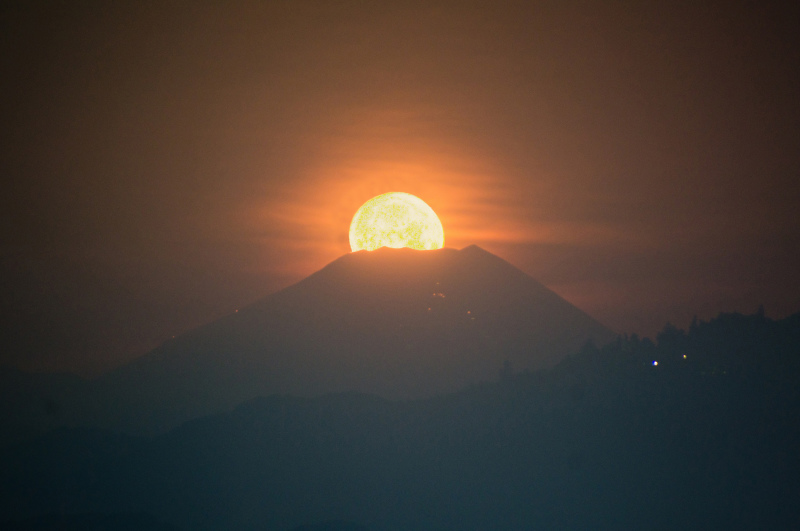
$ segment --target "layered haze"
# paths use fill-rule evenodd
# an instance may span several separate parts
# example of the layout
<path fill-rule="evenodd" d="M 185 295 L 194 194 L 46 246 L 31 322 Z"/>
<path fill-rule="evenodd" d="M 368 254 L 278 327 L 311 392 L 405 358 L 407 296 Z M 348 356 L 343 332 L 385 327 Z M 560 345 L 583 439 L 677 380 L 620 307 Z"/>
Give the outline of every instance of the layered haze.
<path fill-rule="evenodd" d="M 480 0 L 102 1 L 7 0 L 0 4 L 0 471 L 0 529 L 48 531 L 56 529 L 349 531 L 577 529 L 800 529 L 800 422 L 800 184 L 800 3 L 761 1 Z M 433 245 L 412 246 L 423 221 L 391 209 L 387 218 L 357 223 L 359 206 L 392 191 L 421 199 Z M 388 233 L 375 250 L 350 252 L 350 223 L 356 234 Z"/>
<path fill-rule="evenodd" d="M 766 2 L 647 3 L 603 2 L 310 2 L 275 3 L 94 3 L 8 2 L 2 9 L 2 174 L 7 177 L 0 208 L 2 319 L 6 326 L 2 362 L 37 370 L 56 369 L 95 375 L 141 355 L 165 341 L 300 280 L 348 251 L 346 230 L 355 211 L 367 198 L 396 189 L 426 200 L 443 222 L 447 244 L 458 249 L 474 243 L 504 258 L 617 331 L 653 335 L 667 320 L 686 326 L 694 314 L 708 318 L 720 311 L 753 311 L 763 302 L 769 315 L 779 317 L 798 310 L 798 190 L 798 79 L 797 6 Z"/>

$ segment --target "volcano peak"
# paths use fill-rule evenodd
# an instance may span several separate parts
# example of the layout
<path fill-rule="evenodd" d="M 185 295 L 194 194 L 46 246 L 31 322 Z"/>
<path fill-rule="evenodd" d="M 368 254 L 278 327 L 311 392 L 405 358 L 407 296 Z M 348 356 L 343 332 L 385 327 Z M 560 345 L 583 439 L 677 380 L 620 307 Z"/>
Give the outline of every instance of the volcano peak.
<path fill-rule="evenodd" d="M 392 399 L 420 398 L 457 389 L 470 384 L 495 378 L 505 366 L 518 370 L 533 370 L 552 365 L 590 341 L 600 344 L 615 338 L 613 333 L 550 290 L 504 260 L 474 245 L 460 250 L 446 248 L 428 251 L 386 248 L 348 253 L 305 279 L 230 316 L 172 340 L 142 358 L 104 378 L 104 384 L 148 403 L 167 427 L 196 416 L 231 407 L 256 396 L 280 393 L 308 396 L 345 391 L 367 392 Z"/>

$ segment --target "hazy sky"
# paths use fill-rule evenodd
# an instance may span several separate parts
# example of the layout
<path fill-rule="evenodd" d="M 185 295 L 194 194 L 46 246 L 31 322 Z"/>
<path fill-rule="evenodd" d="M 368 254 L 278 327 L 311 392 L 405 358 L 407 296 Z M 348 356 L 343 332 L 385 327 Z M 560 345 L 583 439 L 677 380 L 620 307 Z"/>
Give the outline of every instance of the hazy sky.
<path fill-rule="evenodd" d="M 458 2 L 299 1 L 271 2 L 21 2 L 1 7 L 2 171 L 0 266 L 3 333 L 1 363 L 93 374 L 142 354 L 169 337 L 216 318 L 302 278 L 349 251 L 347 232 L 354 211 L 370 197 L 388 191 L 405 191 L 420 196 L 441 216 L 448 248 L 477 244 L 511 262 L 618 332 L 654 335 L 667 320 L 685 327 L 694 314 L 706 319 L 721 311 L 754 311 L 763 302 L 768 316 L 780 317 L 800 310 L 800 127 L 798 9 L 765 2 Z"/>

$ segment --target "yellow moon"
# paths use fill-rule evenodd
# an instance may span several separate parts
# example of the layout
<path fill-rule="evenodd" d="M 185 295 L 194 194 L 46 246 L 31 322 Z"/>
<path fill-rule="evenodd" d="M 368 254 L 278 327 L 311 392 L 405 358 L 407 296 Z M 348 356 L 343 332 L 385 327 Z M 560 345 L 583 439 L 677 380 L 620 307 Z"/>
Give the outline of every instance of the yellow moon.
<path fill-rule="evenodd" d="M 370 251 L 383 247 L 399 248 L 406 247 L 419 250 L 429 250 L 442 248 L 444 244 L 443 227 L 438 217 L 429 205 L 414 195 L 400 192 L 390 192 L 372 198 L 360 207 L 353 218 L 350 227 L 349 238 L 352 251 L 366 250 Z"/>

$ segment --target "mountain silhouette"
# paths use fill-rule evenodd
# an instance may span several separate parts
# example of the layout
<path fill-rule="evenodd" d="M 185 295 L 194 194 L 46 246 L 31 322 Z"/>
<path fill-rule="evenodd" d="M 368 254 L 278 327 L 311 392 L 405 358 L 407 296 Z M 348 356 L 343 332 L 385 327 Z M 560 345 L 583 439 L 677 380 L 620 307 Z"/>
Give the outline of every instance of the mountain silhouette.
<path fill-rule="evenodd" d="M 699 322 L 687 332 L 668 326 L 655 342 L 633 336 L 619 338 L 600 349 L 589 345 L 549 369 L 524 373 L 422 400 L 392 401 L 366 394 L 346 393 L 313 397 L 272 396 L 256 398 L 227 411 L 194 420 L 156 437 L 138 437 L 85 429 L 59 429 L 37 439 L 0 452 L 0 520 L 24 522 L 49 514 L 144 514 L 184 530 L 400 530 L 639 529 L 800 529 L 797 495 L 800 490 L 800 355 L 800 313 L 776 322 L 759 315 L 724 314 L 708 323 Z"/>
<path fill-rule="evenodd" d="M 473 245 L 461 250 L 416 251 L 409 249 L 384 249 L 346 254 L 297 284 L 269 296 L 229 316 L 170 341 L 146 355 L 94 382 L 105 408 L 95 424 L 136 432 L 160 432 L 191 418 L 232 407 L 255 396 L 277 394 L 312 396 L 333 392 L 358 391 L 393 399 L 415 399 L 456 390 L 470 384 L 497 378 L 500 373 L 549 367 L 590 341 L 602 344 L 614 339 L 615 334 L 529 276 L 498 257 Z"/>
<path fill-rule="evenodd" d="M 95 513 L 71 515 L 52 513 L 41 517 L 33 518 L 21 521 L 3 522 L 3 530 L 8 531 L 141 531 L 181 531 L 180 528 L 159 522 L 153 516 L 143 513 L 95 514 Z"/>

